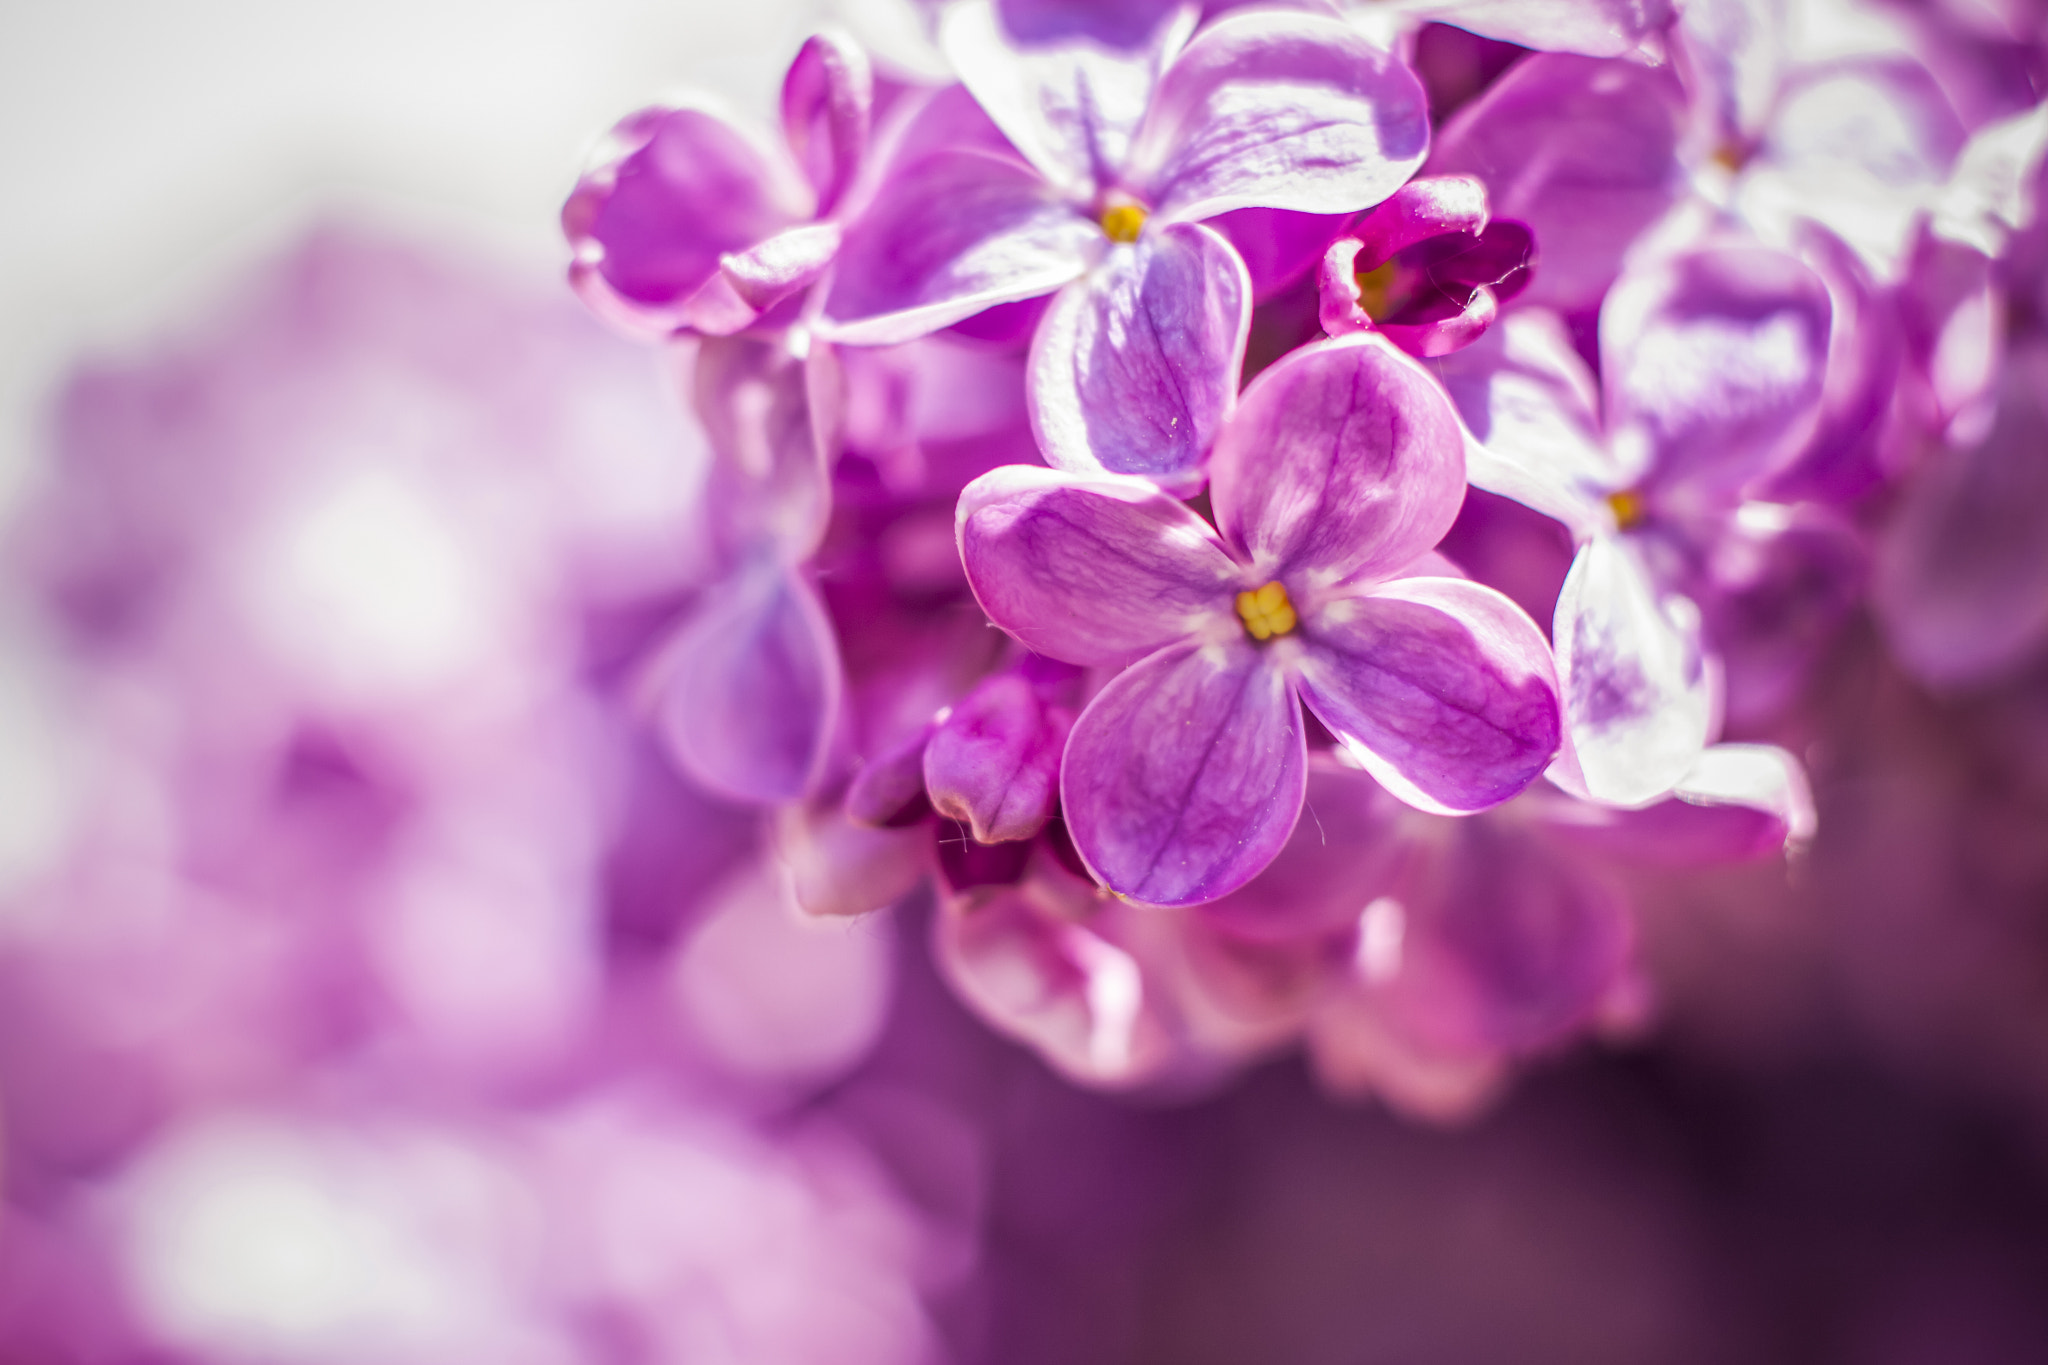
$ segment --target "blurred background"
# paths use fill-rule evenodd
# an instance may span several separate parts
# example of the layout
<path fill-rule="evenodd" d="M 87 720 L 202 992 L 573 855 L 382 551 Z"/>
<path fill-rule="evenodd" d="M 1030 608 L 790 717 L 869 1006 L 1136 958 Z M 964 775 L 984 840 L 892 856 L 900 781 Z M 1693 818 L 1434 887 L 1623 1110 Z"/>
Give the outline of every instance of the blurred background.
<path fill-rule="evenodd" d="M 1844 731 L 1884 734 L 1903 769 L 1816 767 L 1823 795 L 1869 818 L 1803 865 L 1712 874 L 1663 899 L 1643 929 L 1666 1013 L 1656 1032 L 1544 1062 L 1492 1113 L 1453 1133 L 1326 1100 L 1286 1057 L 1214 1097 L 1134 1102 L 1080 1092 L 966 1016 L 931 973 L 919 903 L 890 923 L 816 937 L 754 915 L 743 865 L 753 826 L 663 782 L 581 699 L 557 638 L 503 589 L 574 575 L 608 603 L 653 601 L 690 567 L 666 514 L 685 505 L 700 449 L 647 352 L 607 337 L 568 298 L 556 214 L 586 152 L 622 113 L 687 86 L 766 118 L 780 73 L 825 0 L 12 3 L 0 28 L 0 511 L 30 551 L 0 597 L 0 1070 L 7 1212 L 0 1224 L 0 1361 L 11 1362 L 1244 1362 L 1711 1361 L 1987 1365 L 2048 1360 L 2048 924 L 2033 787 L 1994 805 L 2006 828 L 1906 886 L 1867 856 L 1889 830 L 1949 820 L 2002 778 L 1960 745 L 2009 724 L 1997 706 L 1937 703 L 1870 675 L 1867 628 L 1832 664 Z M 58 598 L 82 621 L 128 619 L 129 599 L 67 558 L 89 522 L 124 547 L 189 495 L 142 574 L 205 558 L 219 506 L 284 506 L 275 559 L 209 568 L 255 586 L 262 647 L 237 655 L 205 621 L 80 679 L 31 597 Z M 346 483 L 306 522 L 267 466 L 269 430 L 393 445 L 349 416 L 384 404 L 474 433 L 501 402 L 535 473 L 501 481 L 462 440 L 425 460 L 431 492 Z M 45 489 L 59 442 L 134 498 L 119 517 L 73 520 Z M 234 418 L 199 371 L 279 404 L 282 427 Z M 124 422 L 181 433 L 124 463 Z M 685 883 L 695 896 L 685 930 L 653 891 Z M 362 674 L 357 648 L 389 650 L 397 675 Z M 478 693 L 511 667 L 542 681 Z M 174 757 L 124 777 L 135 753 Z M 627 609 L 595 615 L 633 638 Z"/>

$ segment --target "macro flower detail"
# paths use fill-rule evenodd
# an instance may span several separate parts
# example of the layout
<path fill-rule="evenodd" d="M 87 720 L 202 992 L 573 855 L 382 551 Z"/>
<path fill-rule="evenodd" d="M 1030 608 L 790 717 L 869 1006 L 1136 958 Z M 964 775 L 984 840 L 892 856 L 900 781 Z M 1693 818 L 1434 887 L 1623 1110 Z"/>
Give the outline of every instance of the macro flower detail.
<path fill-rule="evenodd" d="M 1247 207 L 1334 215 L 1364 210 L 1396 190 L 1421 162 L 1429 141 L 1425 102 L 1415 78 L 1389 53 L 1336 19 L 1274 11 L 1224 16 L 1189 41 L 1185 12 L 1168 13 L 1139 47 L 1113 45 L 1099 29 L 1121 16 L 1079 21 L 1080 31 L 1027 41 L 1008 30 L 992 3 L 961 3 L 948 9 L 940 34 L 951 61 L 1001 137 L 943 141 L 931 151 L 915 127 L 883 178 L 863 219 L 850 230 L 825 299 L 821 330 L 841 343 L 880 344 L 910 339 L 999 305 L 1058 291 L 1035 336 L 1029 388 L 1034 426 L 1048 462 L 1062 469 L 1139 474 L 1178 491 L 1193 491 L 1235 396 L 1252 303 L 1252 282 L 1234 247 L 1203 221 Z M 927 115 L 958 119 L 941 97 Z"/>
<path fill-rule="evenodd" d="M 818 34 L 805 43 L 786 74 L 781 100 L 784 147 L 770 148 L 707 101 L 646 109 L 623 120 L 563 208 L 562 225 L 575 253 L 570 282 L 595 312 L 628 330 L 658 337 L 674 333 L 725 335 L 743 330 L 817 280 L 829 266 L 842 240 L 841 216 L 868 145 L 873 94 L 867 55 L 842 37 Z"/>
<path fill-rule="evenodd" d="M 1284 844 L 1300 811 L 1306 768 L 1304 702 L 1373 775 L 1410 804 L 1445 813 L 1481 810 L 1521 791 L 1552 759 L 1560 742 L 1560 712 L 1550 652 L 1532 621 L 1498 592 L 1461 579 L 1435 576 L 1428 554 L 1455 517 L 1463 494 L 1462 449 L 1454 415 L 1427 376 L 1377 338 L 1360 335 L 1304 349 L 1271 367 L 1251 385 L 1216 447 L 1211 486 L 1215 526 L 1142 480 L 1011 466 L 991 472 L 966 488 L 957 511 L 960 551 L 977 598 L 992 619 L 1036 652 L 1084 666 L 1124 666 L 1075 721 L 1061 765 L 1062 809 L 1075 845 L 1090 870 L 1110 889 L 1134 900 L 1171 906 L 1213 900 L 1250 880 Z"/>

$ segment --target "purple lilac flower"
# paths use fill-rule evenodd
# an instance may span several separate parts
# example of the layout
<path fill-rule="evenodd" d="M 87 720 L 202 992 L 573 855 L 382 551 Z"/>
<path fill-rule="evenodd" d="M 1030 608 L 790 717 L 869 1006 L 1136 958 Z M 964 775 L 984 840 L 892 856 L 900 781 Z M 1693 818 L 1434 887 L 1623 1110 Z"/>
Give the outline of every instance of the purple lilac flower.
<path fill-rule="evenodd" d="M 1569 52 L 1595 57 L 1623 57 L 1653 46 L 1671 22 L 1675 8 L 1666 0 L 1342 0 L 1342 8 L 1350 20 L 1390 47 L 1401 36 L 1428 22 L 1447 24 L 1492 39 L 1543 51 Z"/>
<path fill-rule="evenodd" d="M 1493 324 L 1500 305 L 1526 288 L 1533 263 L 1533 243 L 1528 229 L 1514 222 L 1489 222 L 1484 185 L 1469 177 L 1428 177 L 1414 180 L 1365 215 L 1347 235 L 1328 248 L 1319 279 L 1320 322 L 1330 336 L 1376 329 L 1409 354 L 1424 357 L 1441 356 L 1472 342 Z"/>
<path fill-rule="evenodd" d="M 839 341 L 869 344 L 910 338 L 1003 304 L 1060 290 L 1035 334 L 1030 382 L 1033 423 L 1046 459 L 1057 468 L 1139 474 L 1177 488 L 1192 487 L 1234 401 L 1253 288 L 1239 255 L 1202 221 L 1237 209 L 1262 208 L 1323 215 L 1354 212 L 1386 198 L 1419 166 L 1429 138 L 1422 90 L 1402 63 L 1335 20 L 1277 11 L 1226 16 L 1188 42 L 1185 21 L 1170 17 L 1139 50 L 1108 46 L 1087 27 L 1035 43 L 1008 34 L 992 4 L 963 2 L 946 11 L 943 41 L 963 80 L 1014 148 L 947 145 L 919 158 L 900 154 L 844 248 L 824 303 L 824 330 Z"/>
<path fill-rule="evenodd" d="M 1822 389 L 1831 313 L 1828 291 L 1810 269 L 1788 256 L 1743 243 L 1694 249 L 1635 270 L 1608 295 L 1600 316 L 1602 381 L 1598 391 L 1557 318 L 1542 311 L 1519 311 L 1477 344 L 1439 361 L 1441 376 L 1480 446 L 1470 457 L 1472 482 L 1557 517 L 1582 546 L 1560 594 L 1553 626 L 1571 743 L 1559 780 L 1598 799 L 1634 804 L 1660 797 L 1687 773 L 1717 729 L 1720 700 L 1697 604 L 1684 595 L 1690 565 L 1719 540 L 1748 486 L 1800 450 L 1811 432 Z"/>
<path fill-rule="evenodd" d="M 840 246 L 844 214 L 868 145 L 874 98 L 867 55 L 848 39 L 828 34 L 811 37 L 791 64 L 780 95 L 784 146 L 770 149 L 709 102 L 645 109 L 620 123 L 563 208 L 562 225 L 575 253 L 570 281 L 594 311 L 629 330 L 658 337 L 680 332 L 726 335 L 747 328 L 820 277 Z"/>
<path fill-rule="evenodd" d="M 1454 517 L 1463 492 L 1458 428 L 1439 390 L 1410 362 L 1375 337 L 1357 334 L 1296 352 L 1259 376 L 1219 439 L 1211 481 L 1216 527 L 1140 480 L 1016 467 L 994 471 L 963 492 L 958 517 L 961 555 L 977 597 L 992 619 L 1037 652 L 1085 666 L 1130 666 L 1101 691 L 1076 722 L 1061 765 L 1062 806 L 1075 843 L 1090 869 L 1113 891 L 1152 904 L 1189 904 L 1222 896 L 1257 873 L 1285 841 L 1300 810 L 1306 768 L 1301 700 L 1390 788 L 1424 809 L 1470 812 L 1507 799 L 1541 772 L 1560 742 L 1552 665 L 1538 630 L 1502 595 L 1462 580 L 1411 576 Z"/>

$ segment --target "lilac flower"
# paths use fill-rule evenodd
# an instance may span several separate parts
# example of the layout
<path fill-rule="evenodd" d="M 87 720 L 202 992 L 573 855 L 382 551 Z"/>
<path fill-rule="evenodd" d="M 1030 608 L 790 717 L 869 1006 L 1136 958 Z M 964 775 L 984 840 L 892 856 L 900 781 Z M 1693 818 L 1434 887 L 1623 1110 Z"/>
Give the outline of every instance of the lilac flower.
<path fill-rule="evenodd" d="M 1403 33 L 1428 22 L 1448 24 L 1491 39 L 1545 51 L 1576 53 L 1596 57 L 1627 57 L 1654 42 L 1670 24 L 1674 12 L 1669 0 L 1390 0 L 1343 0 L 1343 7 L 1350 20 L 1389 46 Z"/>
<path fill-rule="evenodd" d="M 1330 336 L 1378 329 L 1405 352 L 1422 357 L 1440 356 L 1475 341 L 1494 321 L 1500 304 L 1520 293 L 1529 280 L 1533 251 L 1530 232 L 1518 223 L 1488 221 L 1485 187 L 1471 177 L 1435 177 L 1413 180 L 1363 217 L 1350 234 L 1329 247 L 1319 280 L 1321 321 Z"/>
<path fill-rule="evenodd" d="M 781 91 L 784 148 L 769 149 L 708 102 L 649 108 L 624 119 L 564 206 L 561 222 L 575 252 L 570 281 L 595 312 L 630 330 L 659 337 L 684 331 L 723 336 L 744 329 L 816 280 L 830 264 L 842 238 L 842 217 L 868 142 L 874 93 L 867 55 L 847 39 L 824 34 L 808 40 L 792 63 Z"/>
<path fill-rule="evenodd" d="M 1498 803 L 1528 784 L 1557 751 L 1559 716 L 1549 653 L 1529 619 L 1498 593 L 1461 580 L 1411 576 L 1454 517 L 1463 492 L 1456 422 L 1438 389 L 1406 359 L 1369 334 L 1308 347 L 1261 374 L 1218 441 L 1211 484 L 1218 529 L 1140 480 L 1016 467 L 993 471 L 963 493 L 958 516 L 961 555 L 977 597 L 991 618 L 1037 652 L 1082 665 L 1131 666 L 1107 685 L 1077 720 L 1064 752 L 1061 788 L 1066 821 L 1086 865 L 1114 892 L 1155 904 L 1190 904 L 1224 895 L 1256 874 L 1286 840 L 1300 809 L 1306 767 L 1301 699 L 1393 790 L 1424 809 L 1467 812 Z"/>
<path fill-rule="evenodd" d="M 1690 768 L 1715 731 L 1719 698 L 1696 603 L 1682 595 L 1688 564 L 1720 537 L 1748 487 L 1801 449 L 1813 426 L 1821 395 L 1831 316 L 1828 292 L 1812 271 L 1790 256 L 1742 244 L 1688 251 L 1634 272 L 1610 293 L 1600 315 L 1601 397 L 1554 315 L 1521 311 L 1475 346 L 1439 361 L 1444 382 L 1481 447 L 1470 455 L 1472 484 L 1546 512 L 1572 529 L 1581 547 L 1559 597 L 1553 629 L 1571 744 L 1559 780 L 1599 799 L 1633 805 L 1660 797 Z"/>
<path fill-rule="evenodd" d="M 1358 211 L 1388 196 L 1419 165 L 1429 137 L 1421 87 L 1400 62 L 1335 20 L 1274 11 L 1227 16 L 1187 43 L 1184 21 L 1163 22 L 1140 51 L 1107 46 L 1088 29 L 1034 44 L 1008 37 L 990 3 L 962 3 L 947 11 L 942 34 L 956 69 L 1015 150 L 958 145 L 899 159 L 847 240 L 824 303 L 824 329 L 838 340 L 867 344 L 911 338 L 1004 303 L 1060 290 L 1035 335 L 1030 383 L 1033 423 L 1048 462 L 1062 469 L 1140 474 L 1172 487 L 1192 487 L 1234 400 L 1253 291 L 1242 260 L 1202 219 L 1253 206 L 1323 215 Z"/>

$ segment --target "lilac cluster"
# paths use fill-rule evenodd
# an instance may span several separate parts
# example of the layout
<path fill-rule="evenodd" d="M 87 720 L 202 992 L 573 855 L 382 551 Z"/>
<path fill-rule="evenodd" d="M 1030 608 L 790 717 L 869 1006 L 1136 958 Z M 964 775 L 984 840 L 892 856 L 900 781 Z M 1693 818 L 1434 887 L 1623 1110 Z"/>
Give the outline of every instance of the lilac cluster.
<path fill-rule="evenodd" d="M 1933 14 L 1850 12 L 1846 43 L 1812 12 L 1741 3 L 1113 4 L 948 0 L 915 13 L 951 85 L 909 79 L 841 33 L 808 41 L 783 85 L 781 147 L 697 103 L 643 110 L 619 126 L 564 211 L 576 287 L 594 308 L 693 366 L 724 568 L 643 664 L 641 697 L 681 772 L 720 795 L 778 807 L 776 849 L 813 914 L 865 914 L 936 878 L 938 961 L 964 1000 L 1086 1084 L 1187 1084 L 1299 1041 L 1328 1086 L 1447 1116 L 1481 1102 L 1517 1057 L 1644 1013 L 1631 892 L 1644 870 L 1777 857 L 1814 833 L 1797 707 L 1870 582 L 1904 664 L 1935 683 L 2030 654 L 2048 625 L 2030 536 L 2044 510 L 2023 446 L 2039 432 L 2026 334 L 2042 136 L 2027 44 Z"/>

